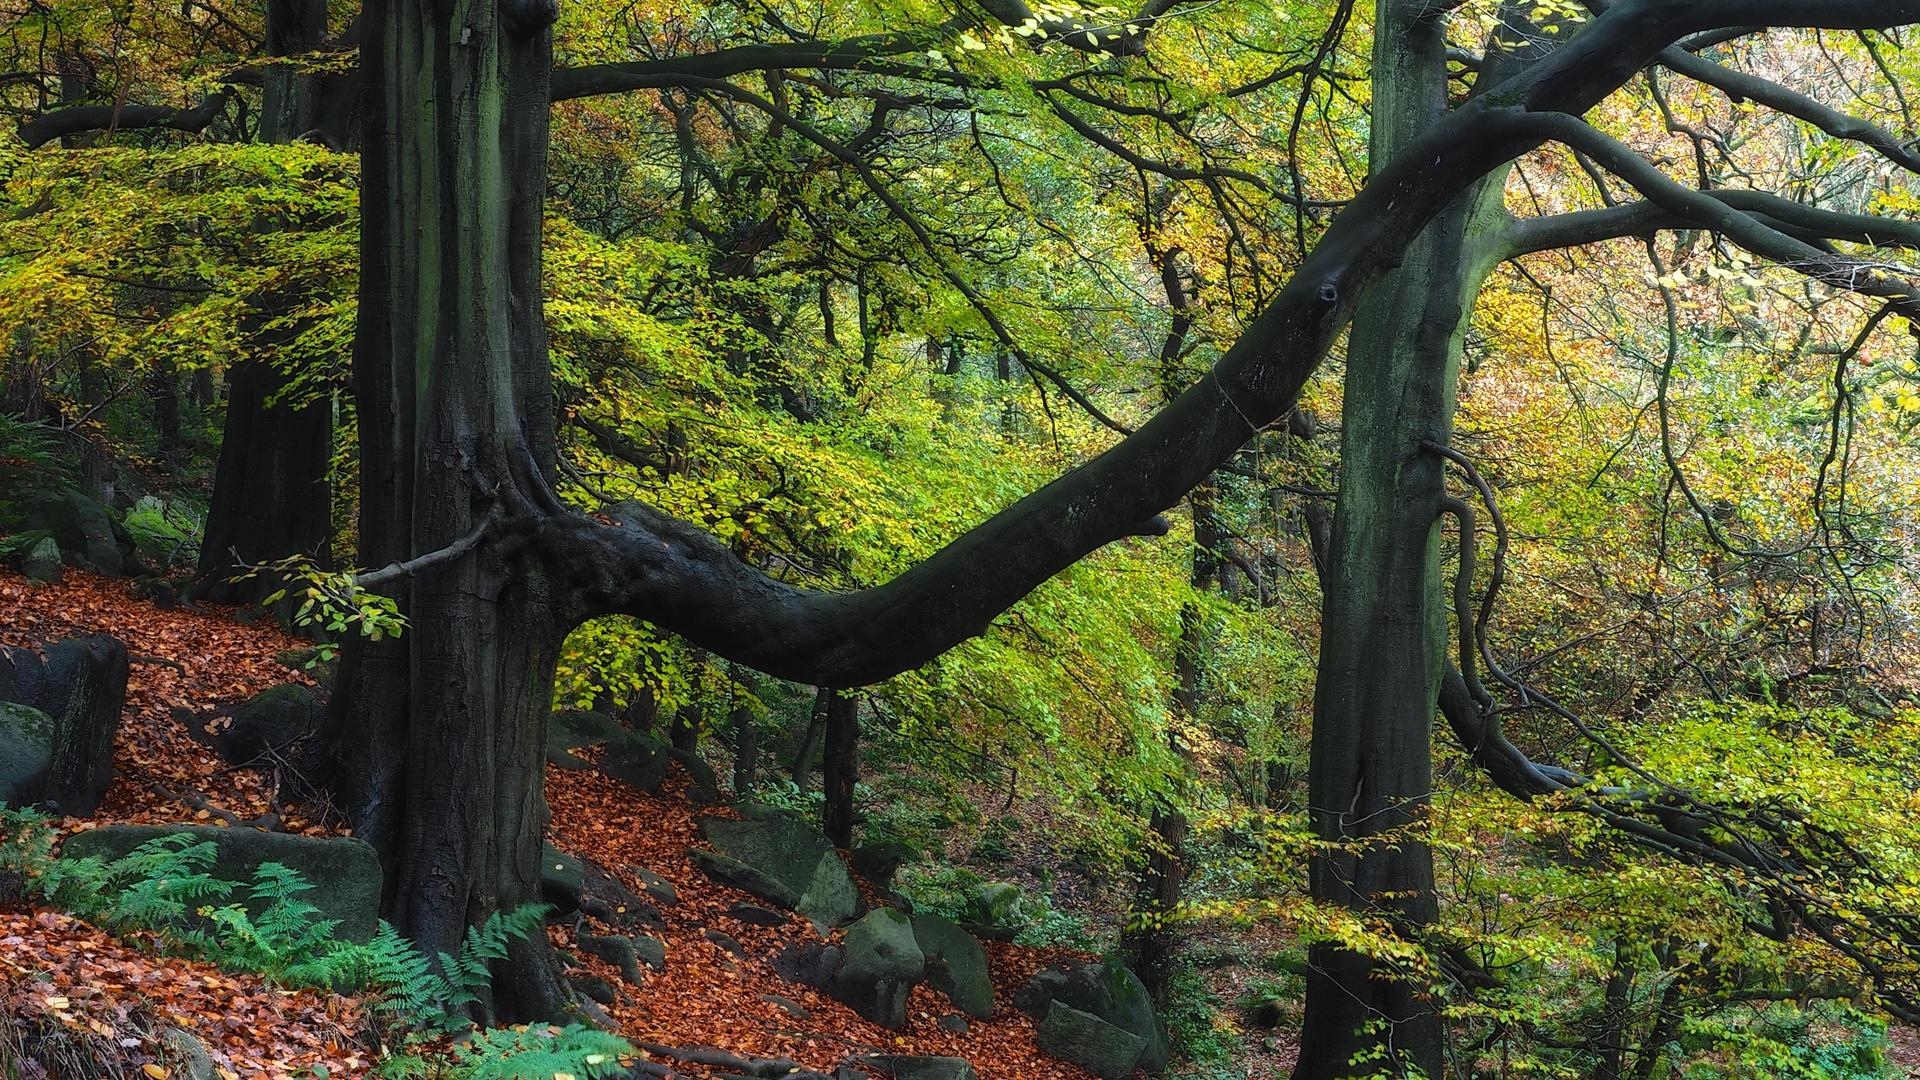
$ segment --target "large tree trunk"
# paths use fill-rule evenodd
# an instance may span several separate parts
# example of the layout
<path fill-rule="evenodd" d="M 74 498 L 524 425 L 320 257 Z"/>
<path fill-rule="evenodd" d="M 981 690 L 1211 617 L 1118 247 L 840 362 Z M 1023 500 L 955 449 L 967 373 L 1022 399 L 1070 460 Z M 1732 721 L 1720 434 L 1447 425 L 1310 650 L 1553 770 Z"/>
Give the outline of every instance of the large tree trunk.
<path fill-rule="evenodd" d="M 1473 186 L 1435 219 L 1410 248 L 1403 267 L 1367 290 L 1355 319 L 1348 351 L 1340 487 L 1327 564 L 1309 779 L 1311 815 L 1317 836 L 1330 845 L 1310 865 L 1311 894 L 1403 935 L 1415 935 L 1437 915 L 1431 852 L 1424 838 L 1424 815 L 1431 789 L 1431 727 L 1446 656 L 1447 612 L 1438 558 L 1445 461 L 1421 444 L 1448 441 L 1456 398 L 1461 332 L 1495 248 L 1478 242 L 1477 226 L 1499 210 L 1500 174 Z M 1375 962 L 1361 953 L 1323 944 L 1312 948 L 1302 1049 L 1293 1080 L 1331 1080 L 1358 1075 L 1440 1077 L 1445 1034 L 1427 978 Z M 1424 0 L 1379 0 L 1376 19 L 1372 151 L 1376 163 L 1390 160 L 1446 109 L 1445 28 Z"/>
<path fill-rule="evenodd" d="M 551 6 L 532 0 L 492 0 L 455 9 L 413 0 L 374 0 L 367 9 L 361 296 L 355 361 L 362 453 L 361 562 L 374 567 L 450 548 L 502 511 L 551 506 L 548 471 L 554 458 L 550 376 L 541 305 L 541 213 L 545 187 Z M 543 745 L 558 647 L 573 619 L 566 597 L 554 594 L 541 566 L 508 561 L 510 546 L 481 545 L 420 570 L 400 592 L 410 626 L 403 638 L 355 645 L 349 671 L 344 784 L 356 830 L 377 845 L 389 872 L 385 915 L 426 950 L 453 950 L 467 926 L 494 912 L 539 900 L 539 852 L 547 819 L 542 786 Z M 506 1018 L 555 1016 L 565 997 L 542 939 L 520 943 L 495 978 L 496 1015 Z"/>
<path fill-rule="evenodd" d="M 332 402 L 322 399 L 297 403 L 280 400 L 292 382 L 288 374 L 262 361 L 244 361 L 231 370 L 222 439 L 198 566 L 201 595 L 217 602 L 246 602 L 258 599 L 279 585 L 260 576 L 238 584 L 227 580 L 239 563 L 260 564 L 299 554 L 325 558 L 332 532 L 329 477 L 333 435 Z M 264 87 L 259 133 L 262 142 L 288 143 L 313 126 L 320 104 L 321 79 L 275 66 L 263 71 Z M 294 56 L 320 47 L 326 36 L 325 0 L 271 0 L 267 5 L 267 52 L 274 56 Z M 287 335 L 287 330 L 263 331 L 272 314 L 265 310 L 251 319 L 247 333 L 263 346 L 272 344 L 268 335 Z M 293 298 L 266 298 L 260 302 L 270 308 Z"/>

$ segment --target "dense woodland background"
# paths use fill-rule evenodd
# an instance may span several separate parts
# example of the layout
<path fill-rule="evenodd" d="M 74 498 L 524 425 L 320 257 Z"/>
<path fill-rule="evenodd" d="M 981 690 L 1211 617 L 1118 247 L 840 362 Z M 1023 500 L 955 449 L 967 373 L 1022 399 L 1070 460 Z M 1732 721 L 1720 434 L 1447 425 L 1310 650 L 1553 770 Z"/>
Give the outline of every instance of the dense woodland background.
<path fill-rule="evenodd" d="M 1145 9 L 949 0 L 844 5 L 635 3 L 0 0 L 0 459 L 0 778 L 0 994 L 0 1076 L 347 1075 L 875 1075 L 1062 1075 L 1708 1078 L 1913 1076 L 1920 987 L 1920 279 L 1919 5 L 1908 0 L 1318 2 L 1149 0 Z M 136 851 L 55 843 L 103 827 L 174 822 L 362 841 L 371 876 L 357 945 L 311 929 L 328 871 L 268 871 L 195 832 Z M 297 1017 L 211 1007 L 223 978 L 253 995 L 302 986 Z M 809 874 L 851 857 L 859 904 L 822 908 Z M 175 995 L 138 987 L 169 951 L 244 974 L 174 967 Z M 983 937 L 984 1010 L 952 982 Z M 658 972 L 601 941 L 660 945 Z"/>

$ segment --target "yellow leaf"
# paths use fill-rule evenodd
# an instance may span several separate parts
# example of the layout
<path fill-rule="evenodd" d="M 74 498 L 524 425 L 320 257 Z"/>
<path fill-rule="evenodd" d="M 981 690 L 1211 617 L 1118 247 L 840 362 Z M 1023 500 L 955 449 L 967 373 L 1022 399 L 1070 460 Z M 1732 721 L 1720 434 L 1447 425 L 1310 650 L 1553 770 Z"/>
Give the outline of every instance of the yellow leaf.
<path fill-rule="evenodd" d="M 150 1063 L 143 1066 L 143 1072 L 154 1080 L 167 1080 L 170 1074 L 165 1067 L 155 1064 Z"/>
<path fill-rule="evenodd" d="M 48 1009 L 55 1010 L 61 1010 L 70 1007 L 70 1000 L 64 996 L 50 996 L 45 999 L 45 1004 Z"/>

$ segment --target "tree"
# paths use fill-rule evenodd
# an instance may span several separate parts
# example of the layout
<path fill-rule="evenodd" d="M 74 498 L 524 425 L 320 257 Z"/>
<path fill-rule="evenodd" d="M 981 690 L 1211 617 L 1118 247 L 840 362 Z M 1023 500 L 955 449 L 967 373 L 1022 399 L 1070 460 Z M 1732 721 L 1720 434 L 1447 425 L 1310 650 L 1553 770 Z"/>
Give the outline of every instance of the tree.
<path fill-rule="evenodd" d="M 351 815 L 390 865 L 388 914 L 427 948 L 450 949 L 467 923 L 537 895 L 544 727 L 561 638 L 583 619 L 616 612 L 643 618 L 731 661 L 818 686 L 857 687 L 922 664 L 972 635 L 1045 580 L 1108 542 L 1166 528 L 1157 517 L 1295 405 L 1303 385 L 1359 311 L 1417 298 L 1418 268 L 1442 263 L 1467 226 L 1458 201 L 1490 172 L 1547 141 L 1564 141 L 1648 188 L 1651 206 L 1605 213 L 1615 229 L 1706 224 L 1825 283 L 1912 305 L 1905 282 L 1799 240 L 1805 214 L 1763 203 L 1777 231 L 1730 199 L 1662 182 L 1577 118 L 1672 47 L 1764 25 L 1867 29 L 1920 21 L 1920 5 L 1902 0 L 1770 0 L 1754 3 L 1629 0 L 1597 14 L 1560 46 L 1441 114 L 1432 81 L 1445 41 L 1421 25 L 1380 45 L 1381 62 L 1418 68 L 1388 96 L 1420 125 L 1381 138 L 1399 153 L 1382 163 L 1212 369 L 1110 449 L 1009 507 L 886 583 L 853 593 L 812 592 L 772 579 L 698 528 L 632 502 L 583 516 L 556 498 L 557 421 L 540 290 L 549 107 L 554 100 L 662 86 L 713 94 L 770 115 L 886 195 L 854 150 L 730 79 L 750 71 L 861 70 L 965 88 L 970 76 L 947 65 L 900 66 L 972 28 L 945 26 L 847 39 L 740 46 L 691 56 L 553 71 L 549 26 L 558 12 L 542 0 L 502 0 L 455 14 L 400 0 L 371 3 L 363 15 L 365 101 L 361 293 L 354 373 L 361 435 L 361 586 L 395 591 L 413 626 L 403 639 L 354 643 L 338 697 Z M 1353 494 L 1335 549 L 1328 670 L 1347 678 L 1380 611 L 1413 612 L 1388 645 L 1408 661 L 1379 701 L 1343 702 L 1344 685 L 1322 685 L 1328 716 L 1351 707 L 1366 743 L 1322 754 L 1319 790 L 1344 769 L 1364 781 L 1390 770 L 1394 784 L 1354 790 L 1387 800 L 1423 797 L 1430 702 L 1454 686 L 1432 649 L 1445 638 L 1435 597 L 1435 535 L 1444 430 L 1416 433 L 1397 425 L 1352 446 Z M 498 987 L 502 1013 L 532 1015 L 557 1009 L 561 991 L 537 946 L 521 945 Z M 1157 4 L 1119 30 L 1010 19 L 1060 46 L 1131 56 L 1167 9 Z M 1517 757 L 1468 711 L 1469 745 L 1523 791 L 1577 783 Z M 1387 990 L 1388 1006 L 1421 1031 L 1407 1065 L 1431 1062 L 1434 1026 L 1412 994 Z M 1353 1039 L 1336 1014 L 1308 1069 L 1342 1069 Z M 1417 413 L 1441 419 L 1450 390 L 1430 374 L 1403 386 Z M 1469 292 L 1463 284 L 1433 300 L 1441 317 L 1418 328 L 1450 342 Z M 957 273 L 948 280 L 1009 352 L 1019 344 Z M 1390 590 L 1360 580 L 1359 562 L 1391 560 Z M 1389 340 L 1404 328 L 1396 315 L 1364 329 Z M 1409 10 L 1389 3 L 1382 25 L 1405 26 Z M 1330 977 L 1365 982 L 1366 968 L 1347 965 Z M 1429 901 L 1416 897 L 1404 912 L 1416 924 Z M 1090 125 L 1062 121 L 1111 152 Z M 1329 893 L 1356 892 L 1324 874 Z M 1606 809 L 1630 829 L 1634 814 Z M 1353 880 L 1378 864 L 1357 860 Z M 1376 285 L 1398 266 L 1401 283 Z"/>

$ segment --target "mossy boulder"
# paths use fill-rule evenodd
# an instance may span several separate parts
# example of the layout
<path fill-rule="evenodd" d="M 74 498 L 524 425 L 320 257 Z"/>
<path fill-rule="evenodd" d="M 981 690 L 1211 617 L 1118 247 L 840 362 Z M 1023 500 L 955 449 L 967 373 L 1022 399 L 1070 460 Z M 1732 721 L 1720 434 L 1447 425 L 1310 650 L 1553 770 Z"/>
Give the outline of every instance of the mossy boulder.
<path fill-rule="evenodd" d="M 1137 1065 L 1154 1075 L 1164 1070 L 1171 1055 L 1166 1033 L 1143 983 L 1128 967 L 1115 960 L 1099 963 L 1051 967 L 1038 972 L 1015 996 L 1015 1006 L 1038 1021 L 1043 1021 L 1056 1001 L 1139 1037 L 1145 1043 Z"/>
<path fill-rule="evenodd" d="M 309 756 L 305 750 L 321 727 L 322 705 L 308 686 L 290 683 L 269 688 L 243 703 L 192 720 L 199 734 L 204 736 L 224 760 L 231 764 L 246 764 L 271 755 L 300 761 Z"/>
<path fill-rule="evenodd" d="M 925 957 L 917 942 L 912 920 L 897 910 L 879 907 L 849 927 L 842 945 L 839 968 L 828 977 L 824 990 L 868 1019 L 892 1029 L 905 1029 L 908 997 L 913 987 L 925 978 Z"/>
<path fill-rule="evenodd" d="M 26 748 L 30 730 L 41 726 L 18 717 L 9 727 L 12 750 L 0 746 L 0 752 L 20 755 L 20 761 L 0 766 L 0 775 L 38 770 L 31 785 L 16 776 L 12 791 L 3 797 L 10 803 L 40 805 L 66 815 L 83 816 L 92 813 L 104 799 L 113 777 L 113 743 L 121 718 L 128 676 L 128 656 L 124 645 L 113 637 L 103 635 L 65 640 L 39 651 L 0 647 L 0 700 L 36 710 L 48 721 L 41 734 L 31 739 L 48 754 L 44 765 L 37 765 L 38 753 Z"/>
<path fill-rule="evenodd" d="M 1036 1045 L 1045 1053 L 1080 1066 L 1106 1080 L 1121 1080 L 1133 1072 L 1147 1046 L 1147 1041 L 1138 1035 L 1055 1000 L 1050 1005 L 1036 1032 Z"/>
<path fill-rule="evenodd" d="M 300 896 L 319 910 L 319 918 L 337 920 L 336 937 L 352 941 L 369 941 L 377 926 L 383 874 L 373 846 L 355 838 L 315 838 L 248 829 L 184 825 L 117 825 L 87 830 L 66 838 L 59 854 L 64 859 L 95 857 L 111 862 L 154 838 L 184 834 L 215 845 L 217 856 L 210 873 L 217 878 L 243 884 L 251 881 L 256 869 L 264 862 L 280 863 L 292 869 L 314 887 Z"/>
<path fill-rule="evenodd" d="M 741 820 L 707 817 L 700 821 L 700 834 L 713 846 L 711 851 L 695 849 L 689 853 L 708 875 L 787 910 L 798 912 L 823 928 L 846 923 L 859 911 L 859 895 L 843 860 L 823 835 L 798 816 L 768 807 L 743 805 Z"/>
<path fill-rule="evenodd" d="M 993 1008 L 993 990 L 984 949 L 978 939 L 954 922 L 936 915 L 918 915 L 912 921 L 915 938 L 926 959 L 926 980 L 929 985 L 946 994 L 958 1009 L 977 1019 L 990 1018 Z"/>

